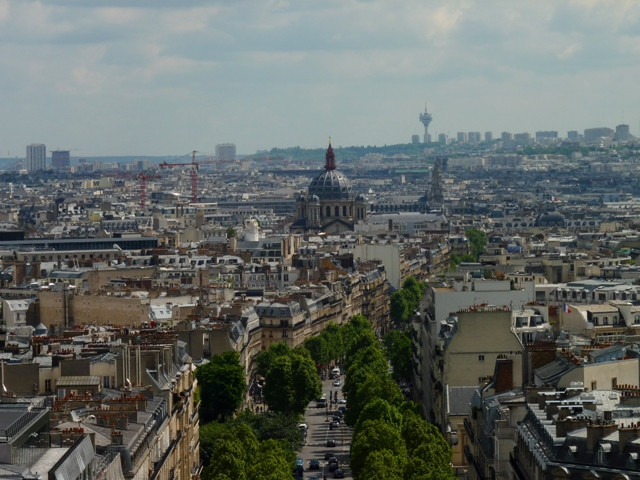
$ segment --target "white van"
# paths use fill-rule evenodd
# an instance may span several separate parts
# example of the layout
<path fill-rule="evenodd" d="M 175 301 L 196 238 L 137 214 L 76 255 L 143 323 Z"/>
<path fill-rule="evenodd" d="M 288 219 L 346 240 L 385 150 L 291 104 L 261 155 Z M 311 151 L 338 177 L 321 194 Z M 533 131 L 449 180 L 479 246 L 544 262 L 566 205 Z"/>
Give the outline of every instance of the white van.
<path fill-rule="evenodd" d="M 337 378 L 341 376 L 340 368 L 336 367 L 331 370 L 331 378 Z"/>

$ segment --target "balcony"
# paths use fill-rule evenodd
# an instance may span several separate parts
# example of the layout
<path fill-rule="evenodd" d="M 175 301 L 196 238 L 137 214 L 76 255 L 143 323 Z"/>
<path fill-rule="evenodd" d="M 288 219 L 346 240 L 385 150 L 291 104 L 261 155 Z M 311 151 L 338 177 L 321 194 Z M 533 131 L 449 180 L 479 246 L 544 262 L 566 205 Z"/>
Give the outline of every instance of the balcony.
<path fill-rule="evenodd" d="M 473 426 L 471 422 L 468 418 L 464 418 L 464 426 L 468 436 L 471 442 L 474 443 L 475 441 L 475 432 Z"/>

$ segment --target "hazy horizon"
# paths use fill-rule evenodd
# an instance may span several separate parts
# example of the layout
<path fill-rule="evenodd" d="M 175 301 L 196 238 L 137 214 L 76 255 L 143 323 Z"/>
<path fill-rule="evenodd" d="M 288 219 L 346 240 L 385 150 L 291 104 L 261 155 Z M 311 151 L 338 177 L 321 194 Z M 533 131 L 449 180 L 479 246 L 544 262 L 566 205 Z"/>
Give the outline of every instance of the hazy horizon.
<path fill-rule="evenodd" d="M 2 99 L 0 157 L 23 158 L 27 144 L 44 143 L 48 150 L 71 149 L 73 157 L 181 155 L 192 150 L 213 154 L 217 143 L 235 143 L 241 155 L 277 147 L 324 148 L 330 135 L 335 145 L 387 145 L 409 143 L 412 134 L 424 134 L 418 118 L 426 103 L 433 118 L 429 130 L 435 140 L 440 132 L 453 136 L 459 131 L 530 133 L 541 130 L 556 130 L 564 138 L 568 131 L 626 123 L 637 137 L 640 129 L 640 99 L 633 94 L 640 78 L 640 10 L 634 0 L 613 0 L 513 2 L 347 0 L 335 1 L 240 0 L 236 2 L 194 0 L 187 5 L 167 0 L 47 0 L 37 1 L 0 0 Z"/>

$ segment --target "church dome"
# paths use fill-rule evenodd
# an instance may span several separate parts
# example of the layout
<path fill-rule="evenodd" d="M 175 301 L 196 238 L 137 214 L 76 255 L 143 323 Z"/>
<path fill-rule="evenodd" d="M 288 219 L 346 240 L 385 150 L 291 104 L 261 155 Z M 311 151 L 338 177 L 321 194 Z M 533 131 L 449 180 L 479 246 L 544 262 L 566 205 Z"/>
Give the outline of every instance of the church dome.
<path fill-rule="evenodd" d="M 344 200 L 352 198 L 352 187 L 350 182 L 347 177 L 340 172 L 336 170 L 335 155 L 330 144 L 327 150 L 326 157 L 325 171 L 317 177 L 310 183 L 308 191 L 309 196 L 315 195 L 322 200 Z"/>
<path fill-rule="evenodd" d="M 352 187 L 350 182 L 347 177 L 337 170 L 329 170 L 324 172 L 313 180 L 309 186 L 309 195 L 315 195 L 322 200 L 339 199 L 347 199 L 351 197 L 352 193 Z"/>
<path fill-rule="evenodd" d="M 544 227 L 565 226 L 565 221 L 563 215 L 556 211 L 545 211 L 538 216 L 536 220 L 536 226 L 540 227 Z"/>

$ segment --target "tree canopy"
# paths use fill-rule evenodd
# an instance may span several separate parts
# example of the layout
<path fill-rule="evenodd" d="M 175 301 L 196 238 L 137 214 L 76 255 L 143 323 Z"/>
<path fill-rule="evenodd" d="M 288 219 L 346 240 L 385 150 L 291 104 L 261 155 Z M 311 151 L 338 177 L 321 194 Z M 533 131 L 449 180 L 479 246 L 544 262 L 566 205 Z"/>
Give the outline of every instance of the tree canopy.
<path fill-rule="evenodd" d="M 407 453 L 405 443 L 400 434 L 400 430 L 390 425 L 383 420 L 366 420 L 357 432 L 355 432 L 352 440 L 351 451 L 350 464 L 355 478 L 359 478 L 359 476 L 367 462 L 368 458 L 373 452 L 387 450 L 398 460 L 399 471 L 402 471 L 407 461 Z"/>
<path fill-rule="evenodd" d="M 236 351 L 229 351 L 212 357 L 209 362 L 198 367 L 195 373 L 200 390 L 201 401 L 200 406 L 200 413 L 203 423 L 215 420 L 223 420 L 231 416 L 241 404 L 246 387 L 243 369 L 239 362 L 239 357 Z"/>
<path fill-rule="evenodd" d="M 275 412 L 302 414 L 310 401 L 320 395 L 322 390 L 321 382 L 317 374 L 316 365 L 308 353 L 302 353 L 279 346 L 282 344 L 275 344 L 261 354 L 261 359 L 264 363 L 266 370 L 263 394 L 269 409 Z"/>
<path fill-rule="evenodd" d="M 215 458 L 215 462 L 211 462 L 204 468 L 201 478 L 205 480 L 237 479 L 246 480 L 279 480 L 283 478 L 290 478 L 294 460 L 294 452 L 286 448 L 285 444 L 275 439 L 259 441 L 249 426 L 245 423 L 237 423 L 218 433 L 218 437 L 210 454 L 210 458 Z"/>
<path fill-rule="evenodd" d="M 487 243 L 487 237 L 485 232 L 476 228 L 470 228 L 465 231 L 465 235 L 469 242 L 471 251 L 474 261 L 478 261 L 479 257 L 484 251 L 485 247 Z"/>
<path fill-rule="evenodd" d="M 386 352 L 393 369 L 393 378 L 397 381 L 409 381 L 411 376 L 412 364 L 411 336 L 408 331 L 392 330 L 384 336 L 384 344 Z"/>

